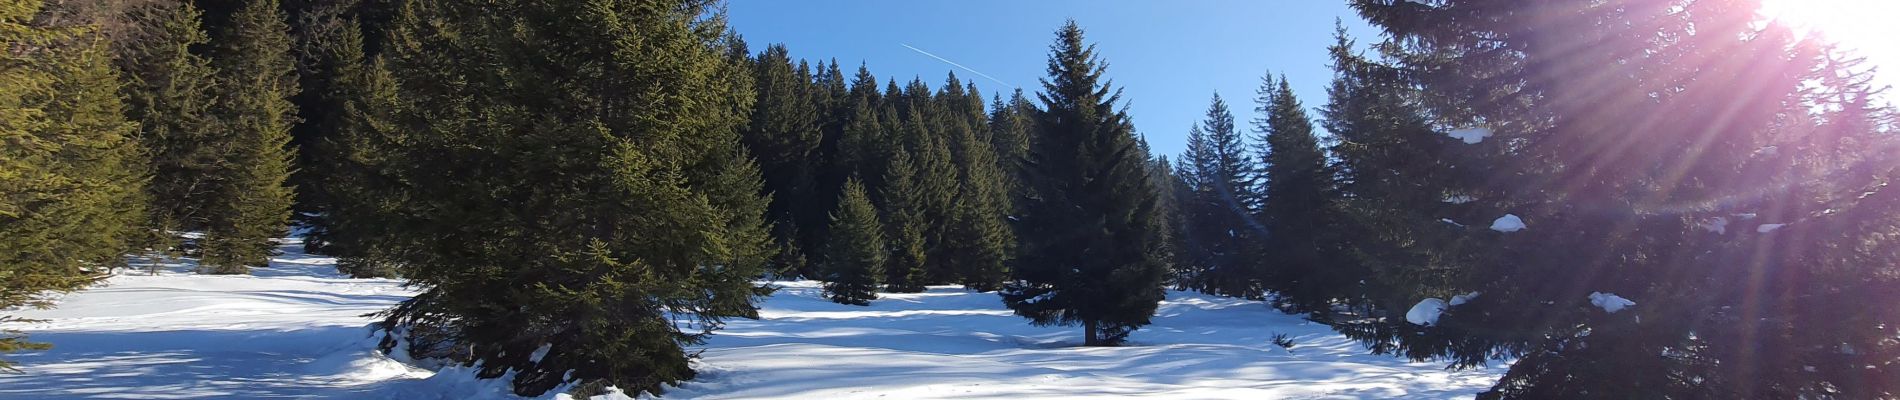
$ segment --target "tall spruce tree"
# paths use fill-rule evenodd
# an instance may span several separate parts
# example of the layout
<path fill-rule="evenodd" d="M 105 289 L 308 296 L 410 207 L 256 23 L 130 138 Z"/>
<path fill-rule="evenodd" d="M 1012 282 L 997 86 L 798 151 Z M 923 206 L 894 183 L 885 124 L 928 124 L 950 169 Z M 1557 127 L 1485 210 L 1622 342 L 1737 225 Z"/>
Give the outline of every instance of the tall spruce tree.
<path fill-rule="evenodd" d="M 784 274 L 810 270 L 801 251 L 800 230 L 823 229 L 810 223 L 815 221 L 809 214 L 823 215 L 827 210 L 817 207 L 816 174 L 814 159 L 819 149 L 821 137 L 819 88 L 815 87 L 808 68 L 801 62 L 795 65 L 784 45 L 771 45 L 755 59 L 754 85 L 757 95 L 749 126 L 741 136 L 749 150 L 758 160 L 765 177 L 765 190 L 773 199 L 768 219 L 774 226 L 774 240 L 778 248 L 774 269 Z"/>
<path fill-rule="evenodd" d="M 122 265 L 144 217 L 144 165 L 135 137 L 135 125 L 126 119 L 117 91 L 118 80 L 105 39 L 89 26 L 57 26 L 40 19 L 44 4 L 37 0 L 0 1 L 0 49 L 0 93 L 0 310 L 50 306 L 45 294 L 79 289 L 96 281 L 109 268 Z M 48 348 L 44 343 L 33 343 L 16 330 L 0 329 L 0 353 Z M 0 315 L 0 322 L 23 322 L 15 316 Z M 12 365 L 0 359 L 0 372 L 13 371 Z"/>
<path fill-rule="evenodd" d="M 1263 116 L 1256 120 L 1254 129 L 1264 147 L 1261 157 L 1262 198 L 1256 220 L 1264 226 L 1265 234 L 1256 258 L 1265 264 L 1261 269 L 1266 287 L 1277 294 L 1276 300 L 1282 308 L 1290 311 L 1318 314 L 1331 313 L 1334 300 L 1351 296 L 1352 290 L 1365 276 L 1340 265 L 1335 223 L 1336 183 L 1304 107 L 1296 97 L 1284 75 L 1276 81 L 1270 77 L 1263 79 L 1256 110 Z"/>
<path fill-rule="evenodd" d="M 206 222 L 201 269 L 212 273 L 246 273 L 250 267 L 266 265 L 275 248 L 272 239 L 281 235 L 288 220 L 293 195 L 286 183 L 291 169 L 290 128 L 296 117 L 290 98 L 299 92 L 286 19 L 276 0 L 254 0 L 237 11 L 219 42 L 215 62 L 220 95 L 215 112 L 219 119 L 217 140 L 223 152 L 217 160 L 213 189 L 202 211 Z"/>
<path fill-rule="evenodd" d="M 925 290 L 927 276 L 926 264 L 928 255 L 925 224 L 929 223 L 921 209 L 921 192 L 919 188 L 917 170 L 908 151 L 898 149 L 890 155 L 885 169 L 884 185 L 879 194 L 880 211 L 887 230 L 886 234 L 891 240 L 889 244 L 891 255 L 887 258 L 885 283 L 887 291 L 902 293 L 920 292 Z"/>
<path fill-rule="evenodd" d="M 1022 202 L 1023 213 L 1016 225 L 1023 247 L 1013 280 L 1000 292 L 1006 305 L 1035 324 L 1083 325 L 1086 346 L 1117 345 L 1138 327 L 1148 323 L 1164 293 L 1165 263 L 1156 194 L 1149 181 L 1146 162 L 1124 110 L 1120 109 L 1120 95 L 1100 81 L 1106 66 L 1084 40 L 1081 28 L 1071 21 L 1057 31 L 1057 41 L 1051 46 L 1047 79 L 1043 80 L 1042 111 L 1038 113 L 1023 179 L 1030 193 Z"/>
<path fill-rule="evenodd" d="M 1391 55 L 1391 43 L 1379 43 L 1380 60 L 1355 51 L 1356 43 L 1346 33 L 1342 24 L 1336 24 L 1335 43 L 1328 48 L 1335 74 L 1328 88 L 1329 100 L 1321 109 L 1324 127 L 1334 139 L 1328 148 L 1341 193 L 1337 227 L 1344 251 L 1330 268 L 1354 270 L 1365 282 L 1353 286 L 1359 293 L 1346 296 L 1351 314 L 1346 319 L 1358 320 L 1367 315 L 1398 320 L 1421 297 L 1457 295 L 1452 286 L 1463 256 L 1475 253 L 1461 251 L 1456 244 L 1464 242 L 1465 223 L 1481 224 L 1489 211 L 1478 210 L 1477 199 L 1494 197 L 1475 190 L 1470 177 L 1480 176 L 1486 167 L 1464 161 L 1471 158 L 1474 147 L 1444 136 L 1433 128 L 1417 101 L 1419 90 L 1405 79 L 1402 70 L 1383 59 Z M 1374 350 L 1384 351 L 1388 347 L 1382 342 Z M 1384 330 L 1393 336 L 1402 332 Z"/>
<path fill-rule="evenodd" d="M 1202 122 L 1190 130 L 1188 148 L 1183 157 L 1190 169 L 1181 172 L 1192 176 L 1192 195 L 1181 207 L 1186 214 L 1182 262 L 1189 264 L 1185 269 L 1195 271 L 1192 286 L 1204 292 L 1247 298 L 1261 298 L 1265 293 L 1262 284 L 1261 255 L 1253 251 L 1263 227 L 1255 221 L 1254 204 L 1260 197 L 1254 193 L 1253 166 L 1244 141 L 1224 100 L 1217 93 L 1212 99 Z"/>
<path fill-rule="evenodd" d="M 960 283 L 973 290 L 984 291 L 996 290 L 1008 277 L 1008 263 L 1011 258 L 1015 239 L 1007 224 L 1009 212 L 1008 186 L 1005 175 L 989 142 L 980 137 L 972 129 L 958 129 L 958 147 L 963 155 L 958 159 L 959 188 L 949 226 L 942 243 L 945 249 L 942 253 Z"/>
<path fill-rule="evenodd" d="M 827 244 L 825 258 L 826 262 L 822 275 L 826 281 L 825 291 L 832 300 L 841 304 L 864 305 L 876 298 L 877 285 L 883 278 L 885 262 L 888 256 L 884 241 L 885 231 L 877 216 L 877 211 L 871 203 L 863 185 L 855 179 L 849 179 L 846 184 L 837 211 L 833 213 L 830 240 Z"/>
<path fill-rule="evenodd" d="M 390 66 L 398 84 L 399 162 L 391 167 L 402 181 L 402 204 L 390 215 L 400 271 L 424 292 L 389 311 L 385 324 L 391 331 L 448 338 L 483 379 L 510 376 L 516 394 L 535 396 L 564 383 L 610 384 L 632 393 L 652 393 L 694 375 L 684 346 L 700 343 L 728 317 L 757 317 L 753 299 L 768 292 L 752 282 L 763 274 L 769 237 L 762 219 L 769 201 L 761 196 L 760 172 L 739 141 L 753 102 L 750 74 L 732 55 L 735 44 L 715 1 L 591 1 L 405 2 L 394 26 Z M 413 345 L 412 352 L 440 349 Z"/>
<path fill-rule="evenodd" d="M 148 246 L 162 248 L 171 246 L 170 230 L 201 230 L 208 224 L 206 207 L 213 195 L 223 154 L 217 116 L 212 114 L 216 101 L 212 88 L 215 78 L 209 60 L 193 52 L 194 48 L 205 45 L 209 40 L 200 27 L 200 12 L 189 2 L 159 2 L 134 8 L 129 19 L 139 25 L 140 39 L 124 44 L 117 62 L 124 84 L 120 87 L 128 118 L 139 123 L 139 139 L 149 162 L 151 178 L 146 190 L 151 201 L 149 223 L 155 234 Z"/>

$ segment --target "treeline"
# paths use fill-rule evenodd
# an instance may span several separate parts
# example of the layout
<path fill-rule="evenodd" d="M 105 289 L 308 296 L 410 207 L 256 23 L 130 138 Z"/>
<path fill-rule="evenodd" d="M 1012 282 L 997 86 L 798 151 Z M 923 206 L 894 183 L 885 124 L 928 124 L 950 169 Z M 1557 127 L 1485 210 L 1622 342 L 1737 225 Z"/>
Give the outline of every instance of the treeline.
<path fill-rule="evenodd" d="M 1900 191 L 1889 185 L 1898 175 L 1896 111 L 1880 102 L 1869 69 L 1849 53 L 1759 18 L 1753 1 L 1660 1 L 1536 2 L 1355 0 L 1354 9 L 1384 32 L 1379 41 L 1363 47 L 1341 31 L 1330 50 L 1334 75 L 1314 123 L 1282 79 L 1269 77 L 1260 89 L 1251 132 L 1239 132 L 1226 102 L 1217 95 L 1172 169 L 1176 228 L 1174 284 L 1211 293 L 1262 299 L 1331 326 L 1378 353 L 1445 362 L 1460 368 L 1510 360 L 1505 377 L 1479 398 L 1891 398 L 1900 390 L 1895 306 L 1895 255 L 1900 253 Z"/>

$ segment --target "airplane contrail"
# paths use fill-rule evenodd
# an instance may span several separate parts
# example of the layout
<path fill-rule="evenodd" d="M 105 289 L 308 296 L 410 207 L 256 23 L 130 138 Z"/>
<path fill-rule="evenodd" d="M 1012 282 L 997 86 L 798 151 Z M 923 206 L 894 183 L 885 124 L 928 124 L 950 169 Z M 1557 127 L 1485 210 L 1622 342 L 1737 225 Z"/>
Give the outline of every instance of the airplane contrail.
<path fill-rule="evenodd" d="M 1017 88 L 1017 86 L 1006 82 L 968 67 L 918 48 L 904 43 L 898 43 L 902 46 L 924 55 L 928 56 L 951 65 L 1012 88 Z"/>

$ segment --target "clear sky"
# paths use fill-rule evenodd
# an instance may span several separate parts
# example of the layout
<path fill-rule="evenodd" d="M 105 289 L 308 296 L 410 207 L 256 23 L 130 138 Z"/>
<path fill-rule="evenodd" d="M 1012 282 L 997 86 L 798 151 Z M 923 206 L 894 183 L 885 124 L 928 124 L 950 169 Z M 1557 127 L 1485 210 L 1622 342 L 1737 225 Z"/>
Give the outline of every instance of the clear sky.
<path fill-rule="evenodd" d="M 1331 44 L 1335 19 L 1341 19 L 1362 44 L 1374 40 L 1378 34 L 1339 0 L 1236 0 L 1208 1 L 1056 0 L 1021 1 L 989 0 L 952 1 L 942 0 L 873 1 L 861 0 L 784 1 L 780 0 L 729 0 L 729 22 L 757 52 L 770 43 L 785 43 L 794 57 L 815 61 L 836 58 L 850 74 L 861 61 L 881 80 L 897 79 L 900 84 L 918 76 L 937 88 L 952 69 L 963 80 L 974 80 L 986 97 L 1020 88 L 1031 93 L 1040 88 L 1038 79 L 1045 76 L 1046 53 L 1063 21 L 1074 18 L 1109 65 L 1107 75 L 1124 93 L 1138 132 L 1146 136 L 1158 154 L 1179 155 L 1190 125 L 1200 121 L 1215 91 L 1227 100 L 1243 128 L 1253 116 L 1255 91 L 1267 71 L 1286 75 L 1308 109 L 1323 104 L 1331 73 L 1325 47 Z M 927 52 L 995 78 L 987 79 L 922 53 Z"/>

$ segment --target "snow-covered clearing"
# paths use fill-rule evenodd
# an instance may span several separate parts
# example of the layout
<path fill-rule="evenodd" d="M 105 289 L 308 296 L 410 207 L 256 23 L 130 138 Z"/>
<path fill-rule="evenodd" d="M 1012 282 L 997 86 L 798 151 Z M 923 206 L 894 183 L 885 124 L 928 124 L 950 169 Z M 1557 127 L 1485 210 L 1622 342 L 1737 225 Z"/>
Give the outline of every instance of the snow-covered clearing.
<path fill-rule="evenodd" d="M 1257 302 L 1172 291 L 1151 325 L 1134 334 L 1130 347 L 1079 348 L 1080 328 L 1031 326 L 1005 309 L 996 296 L 944 285 L 918 294 L 886 294 L 867 308 L 825 302 L 816 282 L 774 282 L 781 290 L 763 303 L 762 320 L 735 320 L 703 347 L 700 378 L 669 391 L 665 398 L 1055 398 L 1132 396 L 1166 398 L 1466 398 L 1490 385 L 1502 367 L 1449 373 L 1438 364 L 1367 355 L 1361 347 L 1321 325 L 1273 311 Z M 330 258 L 302 254 L 294 237 L 270 266 L 250 276 L 210 276 L 187 273 L 189 265 L 172 265 L 155 277 L 130 271 L 90 290 L 65 296 L 57 309 L 19 312 L 44 323 L 11 325 L 57 347 L 50 351 L 9 354 L 26 372 L 0 376 L 0 399 L 64 398 L 508 398 L 498 381 L 471 382 L 468 370 L 456 368 L 442 375 L 380 355 L 366 317 L 414 293 L 392 280 L 345 279 L 336 275 Z M 1290 352 L 1272 344 L 1275 334 L 1284 334 L 1296 344 Z"/>

